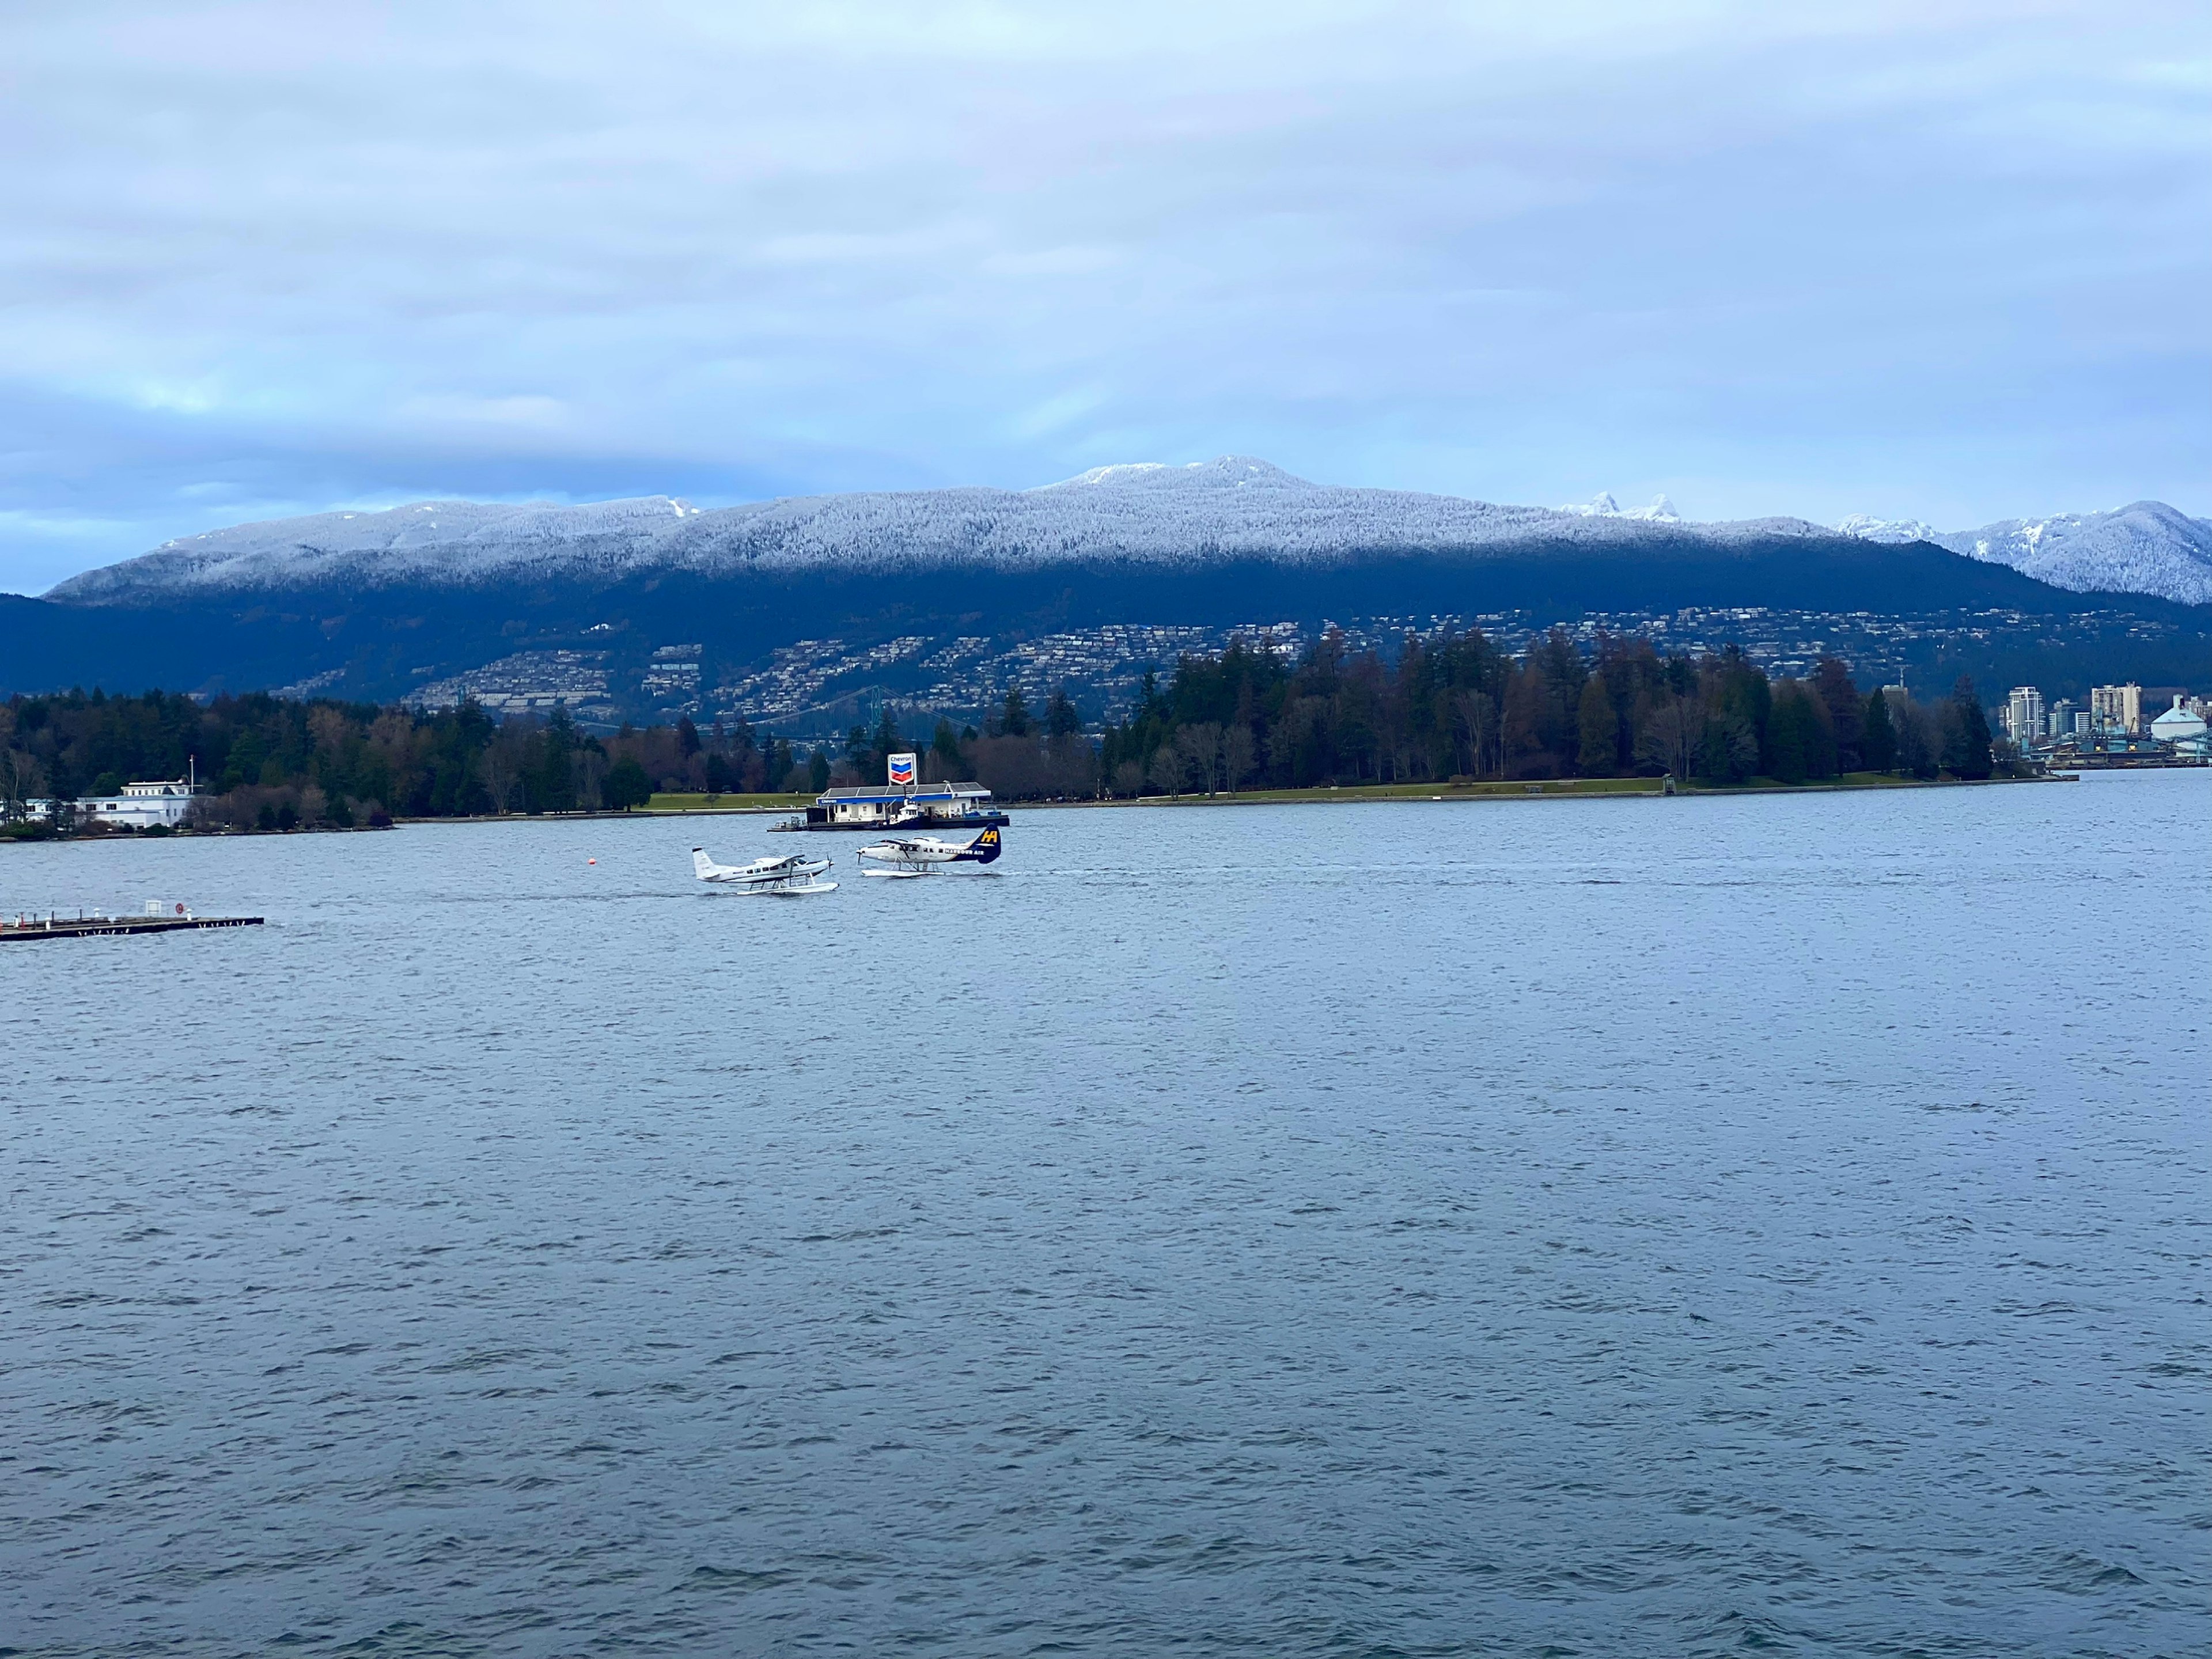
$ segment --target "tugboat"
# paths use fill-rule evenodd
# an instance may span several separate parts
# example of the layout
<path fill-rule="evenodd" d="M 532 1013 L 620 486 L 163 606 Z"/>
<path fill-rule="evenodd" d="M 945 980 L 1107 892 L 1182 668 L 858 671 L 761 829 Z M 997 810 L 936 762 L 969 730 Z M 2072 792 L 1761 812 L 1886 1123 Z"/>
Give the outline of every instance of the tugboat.
<path fill-rule="evenodd" d="M 990 806 L 991 791 L 975 782 L 919 784 L 917 755 L 908 753 L 887 757 L 887 785 L 827 790 L 803 816 L 795 816 L 771 827 L 778 830 L 979 830 L 1006 827 L 1011 821 L 1006 813 Z"/>

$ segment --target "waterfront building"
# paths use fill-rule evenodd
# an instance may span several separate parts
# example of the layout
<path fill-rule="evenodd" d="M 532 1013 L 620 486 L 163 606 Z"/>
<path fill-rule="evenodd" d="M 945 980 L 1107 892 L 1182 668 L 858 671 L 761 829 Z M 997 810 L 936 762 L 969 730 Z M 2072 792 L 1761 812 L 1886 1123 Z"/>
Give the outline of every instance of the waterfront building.
<path fill-rule="evenodd" d="M 196 789 L 190 779 L 133 781 L 125 785 L 119 793 L 91 795 L 74 803 L 77 815 L 121 828 L 141 829 L 157 827 L 173 829 L 184 822 Z M 25 804 L 31 816 L 52 818 L 57 803 L 50 799 L 28 799 Z"/>
<path fill-rule="evenodd" d="M 989 815 L 990 790 L 975 783 L 933 783 L 907 789 L 887 786 L 835 788 L 823 793 L 805 815 L 809 827 L 866 829 L 905 824 L 921 828 L 941 825 L 963 826 L 979 823 Z"/>
<path fill-rule="evenodd" d="M 2039 690 L 2033 686 L 2016 686 L 2011 690 L 2004 712 L 2007 733 L 2015 744 L 2025 745 L 2040 739 L 2045 735 L 2044 703 Z"/>
<path fill-rule="evenodd" d="M 2179 749 L 2186 746 L 2193 750 L 2207 732 L 2207 722 L 2203 716 L 2185 708 L 2182 695 L 2175 694 L 2170 708 L 2159 715 L 2151 724 L 2150 735 L 2156 740 L 2174 744 Z"/>
<path fill-rule="evenodd" d="M 2142 686 L 2136 683 L 2094 687 L 2091 693 L 2092 726 L 2100 732 L 2113 732 L 2136 734 L 2142 731 Z"/>
<path fill-rule="evenodd" d="M 2045 728 L 2048 738 L 2053 742 L 2063 742 L 2075 735 L 2076 731 L 2075 716 L 2080 712 L 2080 706 L 2070 699 L 2060 698 L 2048 705 L 2045 719 Z"/>
<path fill-rule="evenodd" d="M 833 788 L 822 794 L 793 828 L 839 829 L 979 827 L 1006 824 L 1007 818 L 990 806 L 992 791 L 975 782 L 920 782 L 916 754 L 904 753 L 888 757 L 886 786 Z"/>

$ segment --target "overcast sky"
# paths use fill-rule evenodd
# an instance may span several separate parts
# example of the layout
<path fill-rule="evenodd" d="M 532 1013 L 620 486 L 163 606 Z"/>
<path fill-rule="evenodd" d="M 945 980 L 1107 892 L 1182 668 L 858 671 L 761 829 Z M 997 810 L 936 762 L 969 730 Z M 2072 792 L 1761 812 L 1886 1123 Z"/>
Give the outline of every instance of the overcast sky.
<path fill-rule="evenodd" d="M 834 489 L 1046 482 L 1106 462 L 1255 454 L 1313 478 L 1540 503 L 1667 492 L 1691 518 L 1869 512 L 1953 527 L 2153 496 L 2212 514 L 2212 9 L 2191 1 L 1406 5 L 779 3 L 71 4 L 0 9 L 0 588 L 27 592 L 182 534 L 250 519 L 436 495 L 580 500 L 664 492 L 708 504 Z"/>

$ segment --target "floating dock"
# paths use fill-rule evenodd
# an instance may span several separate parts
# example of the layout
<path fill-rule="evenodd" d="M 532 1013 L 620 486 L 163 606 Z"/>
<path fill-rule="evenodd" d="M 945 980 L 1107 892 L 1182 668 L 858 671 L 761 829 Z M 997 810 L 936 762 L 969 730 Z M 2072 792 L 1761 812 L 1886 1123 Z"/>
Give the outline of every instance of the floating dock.
<path fill-rule="evenodd" d="M 173 931 L 230 928 L 264 925 L 263 917 L 131 916 L 50 916 L 0 920 L 0 943 L 78 937 L 165 933 Z"/>

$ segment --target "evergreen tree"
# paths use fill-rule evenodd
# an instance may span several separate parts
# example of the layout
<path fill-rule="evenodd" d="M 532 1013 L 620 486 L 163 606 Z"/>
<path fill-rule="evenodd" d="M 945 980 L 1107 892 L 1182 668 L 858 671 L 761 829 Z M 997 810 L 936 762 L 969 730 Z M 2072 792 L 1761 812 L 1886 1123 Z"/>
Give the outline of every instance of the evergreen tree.
<path fill-rule="evenodd" d="M 809 770 L 811 790 L 817 795 L 827 789 L 831 769 L 830 761 L 827 750 L 817 745 L 809 760 Z"/>
<path fill-rule="evenodd" d="M 1698 781 L 1715 787 L 1742 782 L 1754 775 L 1759 758 L 1759 739 L 1748 720 L 1738 713 L 1723 712 L 1708 714 L 1697 749 L 1695 765 Z"/>
<path fill-rule="evenodd" d="M 1834 657 L 1825 657 L 1818 662 L 1812 684 L 1815 693 L 1822 702 L 1838 751 L 1838 767 L 1844 770 L 1856 769 L 1861 763 L 1860 747 L 1863 722 L 1863 701 L 1844 663 Z"/>
<path fill-rule="evenodd" d="M 1794 690 L 1774 700 L 1769 723 L 1773 777 L 1786 784 L 1801 785 L 1807 781 L 1812 769 L 1812 733 L 1807 729 L 1814 720 L 1806 696 Z"/>
<path fill-rule="evenodd" d="M 949 719 L 939 717 L 933 736 L 931 747 L 943 778 L 946 781 L 957 781 L 963 763 L 958 738 Z"/>
<path fill-rule="evenodd" d="M 680 719 L 677 730 L 680 753 L 686 760 L 699 752 L 702 744 L 695 722 L 687 715 Z"/>
<path fill-rule="evenodd" d="M 573 765 L 576 740 L 574 722 L 563 702 L 556 702 L 543 733 L 537 781 L 538 809 L 544 811 L 573 811 L 576 803 Z"/>
<path fill-rule="evenodd" d="M 640 762 L 633 756 L 625 756 L 611 767 L 602 787 L 603 799 L 610 808 L 624 811 L 647 805 L 654 791 Z"/>
<path fill-rule="evenodd" d="M 1081 718 L 1061 684 L 1052 691 L 1046 712 L 1046 734 L 1049 741 L 1059 744 L 1079 733 L 1082 728 Z"/>
<path fill-rule="evenodd" d="M 1868 696 L 1863 707 L 1859 745 L 1861 763 L 1867 769 L 1877 772 L 1889 772 L 1897 763 L 1897 738 L 1886 693 L 1879 688 Z"/>
<path fill-rule="evenodd" d="M 874 771 L 879 775 L 883 772 L 889 755 L 903 750 L 905 745 L 890 706 L 886 702 L 881 708 L 872 741 Z"/>
<path fill-rule="evenodd" d="M 1029 709 L 1018 687 L 1009 687 L 1006 695 L 998 722 L 1000 735 L 1012 737 L 1025 737 L 1030 732 L 1030 718 Z"/>
<path fill-rule="evenodd" d="M 1617 756 L 1618 719 L 1604 677 L 1594 673 L 1584 682 L 1578 702 L 1578 769 L 1584 777 L 1608 777 L 1614 772 Z"/>
<path fill-rule="evenodd" d="M 1945 763 L 1960 779 L 1985 780 L 1994 774 L 1990 731 L 1971 678 L 1961 675 L 1954 685 Z"/>

